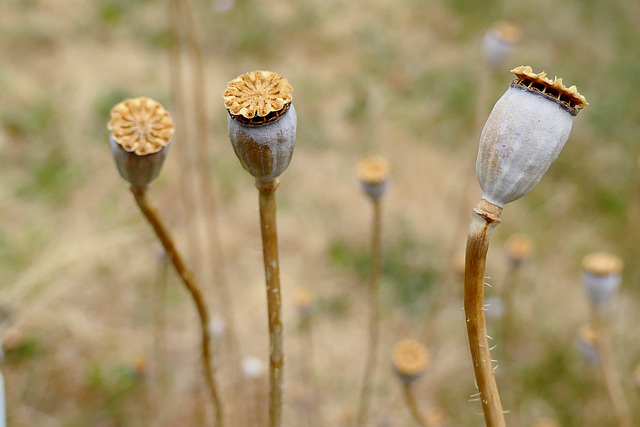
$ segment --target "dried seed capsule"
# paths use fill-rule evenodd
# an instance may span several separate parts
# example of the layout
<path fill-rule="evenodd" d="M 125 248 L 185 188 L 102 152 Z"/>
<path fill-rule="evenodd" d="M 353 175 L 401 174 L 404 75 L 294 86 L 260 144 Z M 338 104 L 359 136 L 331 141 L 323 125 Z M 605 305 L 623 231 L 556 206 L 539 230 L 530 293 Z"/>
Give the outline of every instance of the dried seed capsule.
<path fill-rule="evenodd" d="M 405 339 L 396 344 L 393 350 L 392 359 L 394 370 L 400 379 L 406 384 L 410 384 L 419 378 L 423 373 L 429 362 L 429 354 L 426 348 L 421 344 L 415 340 Z"/>
<path fill-rule="evenodd" d="M 122 177 L 134 187 L 145 187 L 155 179 L 159 174 L 167 154 L 170 140 L 174 132 L 174 125 L 170 115 L 160 104 L 153 100 L 145 97 L 126 99 L 112 108 L 110 121 L 108 127 L 112 132 L 109 139 L 112 154 L 117 167 Z"/>
<path fill-rule="evenodd" d="M 485 35 L 483 42 L 483 52 L 485 60 L 493 67 L 497 67 L 501 66 L 517 44 L 521 36 L 522 32 L 519 27 L 504 21 L 500 21 L 490 28 Z"/>
<path fill-rule="evenodd" d="M 597 341 L 599 338 L 597 332 L 591 325 L 587 324 L 581 328 L 575 345 L 577 350 L 585 362 L 591 365 L 598 365 L 600 362 L 600 356 L 598 348 Z"/>
<path fill-rule="evenodd" d="M 274 180 L 284 172 L 290 163 L 294 148 L 297 122 L 296 112 L 292 104 L 292 89 L 287 80 L 270 71 L 254 71 L 240 76 L 229 82 L 224 93 L 224 102 L 229 114 L 228 123 L 229 136 L 235 152 L 244 168 L 260 182 L 269 182 Z"/>
<path fill-rule="evenodd" d="M 534 244 L 531 238 L 524 234 L 514 234 L 508 238 L 505 245 L 508 258 L 512 265 L 518 266 L 527 261 L 532 255 L 534 248 Z"/>
<path fill-rule="evenodd" d="M 389 178 L 389 164 L 383 157 L 369 157 L 358 163 L 358 170 L 363 192 L 373 200 L 380 200 L 388 188 Z"/>
<path fill-rule="evenodd" d="M 591 303 L 597 307 L 603 306 L 618 289 L 621 283 L 621 274 L 624 264 L 621 258 L 615 255 L 604 252 L 594 252 L 583 258 L 582 265 L 583 268 L 582 275 L 583 282 L 586 293 Z"/>
<path fill-rule="evenodd" d="M 539 182 L 543 175 L 557 157 L 569 136 L 574 117 L 587 103 L 574 86 L 567 88 L 562 84 L 562 79 L 548 79 L 545 73 L 534 74 L 530 66 L 521 66 L 511 71 L 516 77 L 506 92 L 496 103 L 482 131 L 476 166 L 476 170 L 483 194 L 481 198 L 492 204 L 500 207 L 525 195 Z"/>

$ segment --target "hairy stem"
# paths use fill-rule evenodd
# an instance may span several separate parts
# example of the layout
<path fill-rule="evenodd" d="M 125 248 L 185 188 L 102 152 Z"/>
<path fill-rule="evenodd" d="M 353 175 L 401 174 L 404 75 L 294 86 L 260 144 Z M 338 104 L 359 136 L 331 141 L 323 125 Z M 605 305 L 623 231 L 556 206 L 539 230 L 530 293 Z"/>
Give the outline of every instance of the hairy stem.
<path fill-rule="evenodd" d="M 209 316 L 200 288 L 193 274 L 187 267 L 157 209 L 150 200 L 146 188 L 132 187 L 130 188 L 141 211 L 153 228 L 158 238 L 164 247 L 176 270 L 195 304 L 200 322 L 201 330 L 202 360 L 205 376 L 205 380 L 210 393 L 211 401 L 214 408 L 215 418 L 215 425 L 221 427 L 223 423 L 223 410 L 215 379 L 215 372 L 210 353 Z"/>
<path fill-rule="evenodd" d="M 489 347 L 484 309 L 485 266 L 491 232 L 500 221 L 500 208 L 482 200 L 474 209 L 467 241 L 464 284 L 464 306 L 469 344 L 477 386 L 479 391 L 485 420 L 487 427 L 505 427 L 504 416 L 496 382 Z"/>
<path fill-rule="evenodd" d="M 380 278 L 381 264 L 381 202 L 378 200 L 372 200 L 374 209 L 371 247 L 372 267 L 369 288 L 369 337 L 367 357 L 360 396 L 360 402 L 356 426 L 361 427 L 366 425 L 370 400 L 371 388 L 377 357 L 378 337 L 379 333 L 378 318 L 378 290 Z"/>
<path fill-rule="evenodd" d="M 276 206 L 275 191 L 278 185 L 277 179 L 268 183 L 256 183 L 259 193 L 259 205 L 264 264 L 266 280 L 270 350 L 269 361 L 269 414 L 268 427 L 276 427 L 281 425 L 282 411 L 283 379 L 284 352 L 281 295 L 279 271 L 278 246 L 276 223 Z"/>

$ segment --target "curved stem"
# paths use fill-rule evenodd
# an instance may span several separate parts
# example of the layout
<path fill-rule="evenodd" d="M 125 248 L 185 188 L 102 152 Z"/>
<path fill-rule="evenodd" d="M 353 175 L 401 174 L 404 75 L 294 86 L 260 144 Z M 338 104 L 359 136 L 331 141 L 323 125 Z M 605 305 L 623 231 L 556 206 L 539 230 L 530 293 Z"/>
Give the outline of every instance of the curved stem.
<path fill-rule="evenodd" d="M 360 427 L 366 425 L 371 392 L 371 386 L 377 357 L 378 337 L 379 333 L 378 322 L 378 290 L 380 278 L 381 264 L 381 202 L 378 200 L 372 200 L 374 209 L 371 247 L 372 265 L 371 276 L 369 286 L 369 338 L 367 358 L 360 397 L 360 402 L 356 426 Z"/>
<path fill-rule="evenodd" d="M 619 427 L 631 427 L 631 423 L 629 407 L 624 392 L 620 383 L 615 361 L 612 350 L 608 326 L 606 320 L 597 307 L 592 307 L 592 323 L 596 330 L 596 343 L 601 360 L 600 364 L 606 384 L 608 393 L 612 402 Z"/>
<path fill-rule="evenodd" d="M 424 418 L 418 407 L 416 403 L 414 394 L 412 384 L 403 383 L 403 393 L 407 404 L 413 417 L 418 424 L 422 427 L 430 427 L 428 420 Z"/>
<path fill-rule="evenodd" d="M 275 191 L 278 185 L 277 179 L 268 183 L 256 183 L 259 193 L 259 205 L 264 264 L 266 280 L 270 350 L 269 361 L 269 382 L 270 386 L 269 397 L 269 416 L 268 427 L 281 426 L 282 410 L 284 346 L 283 340 L 282 309 L 279 270 L 278 248 L 276 222 L 276 208 Z"/>
<path fill-rule="evenodd" d="M 494 373 L 489 347 L 484 309 L 485 264 L 489 243 L 490 234 L 500 220 L 500 208 L 485 201 L 481 200 L 474 210 L 467 240 L 464 285 L 464 306 L 469 344 L 477 386 L 479 391 L 485 419 L 487 427 L 505 427 L 505 421 Z"/>
<path fill-rule="evenodd" d="M 202 361 L 205 374 L 205 380 L 210 393 L 215 413 L 215 426 L 223 426 L 223 409 L 218 393 L 215 380 L 215 370 L 211 359 L 210 348 L 210 338 L 208 329 L 209 323 L 209 315 L 199 286 L 194 276 L 187 267 L 157 209 L 152 203 L 147 193 L 147 188 L 131 187 L 132 192 L 139 207 L 145 217 L 151 225 L 166 251 L 186 288 L 190 294 L 196 307 L 201 327 Z"/>

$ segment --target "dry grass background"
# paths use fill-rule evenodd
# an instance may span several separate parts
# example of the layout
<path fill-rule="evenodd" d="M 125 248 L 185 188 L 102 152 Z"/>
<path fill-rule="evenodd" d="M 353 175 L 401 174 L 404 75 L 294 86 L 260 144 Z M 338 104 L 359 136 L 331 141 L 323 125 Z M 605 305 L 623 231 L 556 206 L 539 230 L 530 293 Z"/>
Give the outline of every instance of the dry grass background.
<path fill-rule="evenodd" d="M 625 280 L 619 296 L 612 304 L 614 350 L 624 386 L 639 424 L 638 396 L 631 373 L 640 359 L 640 333 L 637 328 L 639 266 L 637 172 L 640 71 L 640 6 L 634 1 L 497 2 L 415 0 L 259 2 L 240 0 L 227 12 L 216 10 L 216 2 L 194 0 L 205 59 L 212 169 L 218 204 L 218 224 L 243 354 L 267 359 L 266 313 L 256 195 L 251 177 L 241 169 L 226 136 L 226 116 L 221 95 L 227 81 L 251 69 L 272 69 L 291 81 L 299 120 L 296 153 L 278 192 L 286 355 L 285 426 L 344 426 L 356 408 L 366 337 L 366 284 L 370 207 L 359 191 L 355 165 L 365 155 L 378 154 L 390 159 L 393 183 L 384 205 L 381 361 L 376 375 L 371 425 L 414 426 L 390 371 L 389 356 L 393 344 L 404 337 L 423 338 L 426 310 L 446 272 L 451 253 L 463 249 L 469 211 L 480 194 L 472 171 L 479 130 L 474 122 L 479 84 L 491 84 L 491 103 L 500 96 L 511 78 L 507 70 L 523 63 L 559 76 L 578 87 L 591 104 L 576 120 L 568 145 L 541 184 L 526 198 L 507 207 L 488 254 L 489 282 L 500 285 L 507 264 L 501 244 L 514 231 L 532 234 L 539 248 L 516 293 L 518 326 L 517 361 L 498 369 L 499 383 L 515 426 L 532 426 L 539 416 L 555 417 L 563 426 L 615 426 L 611 407 L 598 371 L 585 364 L 573 348 L 578 329 L 587 321 L 588 305 L 580 284 L 579 260 L 591 250 L 612 250 L 626 260 Z M 191 304 L 171 271 L 166 277 L 165 336 L 160 358 L 154 346 L 155 320 L 163 274 L 160 250 L 111 161 L 105 129 L 109 108 L 126 96 L 146 95 L 162 101 L 169 109 L 167 2 L 148 0 L 4 0 L 0 5 L 0 299 L 10 426 L 158 426 L 197 425 L 204 402 L 199 389 L 196 321 Z M 431 365 L 416 390 L 422 409 L 442 408 L 448 426 L 481 426 L 480 405 L 466 401 L 474 391 L 457 280 L 452 281 L 430 329 Z M 185 248 L 189 222 L 208 221 L 184 209 L 177 152 L 184 143 L 176 140 L 162 175 L 150 191 Z M 482 35 L 498 19 L 508 19 L 523 27 L 525 37 L 506 65 L 489 82 L 480 80 Z M 296 325 L 295 294 L 304 287 L 314 292 L 314 382 L 304 380 L 304 341 Z M 226 396 L 231 378 L 223 342 L 214 348 Z M 312 382 L 320 389 L 323 419 L 308 419 Z M 214 286 L 205 279 L 211 310 L 221 311 Z M 10 339 L 21 334 L 17 347 Z"/>

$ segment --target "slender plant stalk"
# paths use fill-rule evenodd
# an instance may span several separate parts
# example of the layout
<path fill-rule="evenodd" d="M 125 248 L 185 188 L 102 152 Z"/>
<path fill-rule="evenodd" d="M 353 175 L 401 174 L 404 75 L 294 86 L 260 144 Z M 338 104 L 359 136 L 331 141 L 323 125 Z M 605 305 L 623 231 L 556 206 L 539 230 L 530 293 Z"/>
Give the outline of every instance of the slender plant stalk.
<path fill-rule="evenodd" d="M 210 337 L 208 329 L 209 323 L 209 315 L 199 286 L 194 276 L 187 267 L 158 211 L 151 201 L 146 188 L 131 187 L 131 191 L 142 213 L 151 225 L 170 258 L 176 270 L 192 298 L 197 310 L 201 326 L 202 360 L 205 376 L 205 380 L 210 393 L 215 415 L 215 425 L 221 427 L 223 423 L 223 410 L 221 401 L 219 397 L 215 380 L 215 370 L 211 359 L 210 348 Z"/>
<path fill-rule="evenodd" d="M 278 247 L 276 223 L 276 203 L 275 194 L 278 184 L 278 179 L 267 183 L 256 183 L 259 193 L 259 205 L 264 264 L 266 280 L 270 350 L 269 361 L 269 414 L 268 427 L 277 427 L 281 425 L 282 411 L 284 348 L 282 317 L 282 308 L 279 269 Z"/>
<path fill-rule="evenodd" d="M 361 427 L 365 426 L 368 414 L 373 376 L 377 359 L 377 353 L 379 329 L 378 322 L 378 290 L 380 278 L 381 264 L 381 204 L 380 200 L 372 200 L 374 210 L 371 246 L 372 266 L 369 288 L 369 337 L 367 358 L 360 396 L 360 402 L 356 426 Z"/>
<path fill-rule="evenodd" d="M 224 252 L 221 247 L 219 232 L 216 195 L 213 183 L 212 169 L 209 164 L 211 145 L 209 141 L 205 70 L 201 44 L 196 29 L 196 22 L 194 9 L 191 0 L 181 2 L 185 20 L 185 34 L 192 64 L 192 89 L 193 105 L 195 116 L 195 138 L 197 145 L 196 168 L 198 172 L 200 195 L 202 207 L 207 218 L 203 223 L 205 229 L 206 243 L 213 260 L 212 264 L 217 294 L 220 301 L 220 309 L 226 321 L 226 346 L 234 375 L 233 388 L 233 403 L 245 401 L 243 394 L 243 376 L 241 372 L 241 354 L 234 314 L 233 301 L 230 295 L 225 265 Z M 237 416 L 234 410 L 233 417 Z"/>
<path fill-rule="evenodd" d="M 485 266 L 491 233 L 500 220 L 500 212 L 487 210 L 486 202 L 481 201 L 474 210 L 467 240 L 464 285 L 464 306 L 469 344 L 477 386 L 479 391 L 485 419 L 487 427 L 505 427 L 504 416 L 496 382 L 489 347 L 484 309 Z"/>
<path fill-rule="evenodd" d="M 596 331 L 596 343 L 601 360 L 600 364 L 607 388 L 608 393 L 612 402 L 616 418 L 620 427 L 632 427 L 629 406 L 620 382 L 612 350 L 609 329 L 605 318 L 598 308 L 592 306 L 592 323 Z"/>
<path fill-rule="evenodd" d="M 419 409 L 416 402 L 413 389 L 412 384 L 403 383 L 403 394 L 408 407 L 415 421 L 422 427 L 431 427 L 431 425 L 427 419 L 423 415 Z"/>

